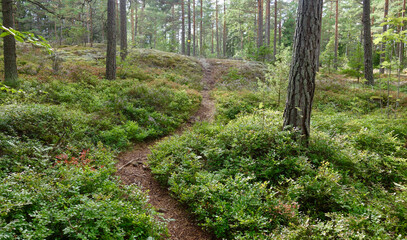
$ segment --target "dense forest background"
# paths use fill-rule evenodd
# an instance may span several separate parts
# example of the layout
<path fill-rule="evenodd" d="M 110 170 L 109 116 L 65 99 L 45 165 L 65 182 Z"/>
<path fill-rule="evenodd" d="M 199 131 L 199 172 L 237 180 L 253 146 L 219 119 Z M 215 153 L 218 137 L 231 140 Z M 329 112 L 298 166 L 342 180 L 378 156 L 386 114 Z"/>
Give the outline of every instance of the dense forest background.
<path fill-rule="evenodd" d="M 298 1 L 244 0 L 222 1 L 195 0 L 169 1 L 131 0 L 126 2 L 128 39 L 130 47 L 149 48 L 197 56 L 237 58 L 247 58 L 259 60 L 271 59 L 284 47 L 291 47 L 292 39 L 295 29 L 295 20 Z M 18 0 L 15 4 L 15 29 L 22 31 L 29 31 L 43 36 L 56 46 L 76 44 L 83 46 L 106 42 L 106 21 L 107 1 L 83 0 L 50 1 Z M 324 1 L 321 49 L 322 57 L 321 63 L 329 67 L 334 67 L 333 61 L 337 62 L 335 66 L 343 66 L 351 58 L 360 51 L 363 31 L 362 20 L 362 2 L 353 0 Z M 385 28 L 381 25 L 387 16 L 401 17 L 403 8 L 403 0 L 372 0 L 371 5 L 371 13 L 372 35 L 382 33 Z M 380 63 L 380 57 L 381 44 L 375 44 L 374 49 L 374 66 L 378 67 Z M 119 5 L 117 0 L 117 22 L 120 22 L 119 15 Z M 120 35 L 120 24 L 116 24 L 118 37 Z"/>

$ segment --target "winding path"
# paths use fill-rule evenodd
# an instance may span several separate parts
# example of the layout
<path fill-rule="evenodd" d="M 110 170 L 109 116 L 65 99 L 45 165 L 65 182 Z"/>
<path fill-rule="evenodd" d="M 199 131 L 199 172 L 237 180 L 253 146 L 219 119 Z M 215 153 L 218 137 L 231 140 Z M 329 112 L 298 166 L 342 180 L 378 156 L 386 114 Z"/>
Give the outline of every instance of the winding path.
<path fill-rule="evenodd" d="M 163 213 L 163 218 L 171 220 L 167 223 L 171 240 L 206 240 L 215 239 L 212 235 L 202 230 L 196 223 L 192 214 L 188 213 L 185 208 L 176 200 L 171 196 L 169 191 L 158 183 L 154 178 L 148 166 L 147 160 L 147 156 L 151 153 L 150 148 L 160 141 L 160 139 L 147 143 L 137 144 L 133 150 L 121 154 L 118 158 L 119 161 L 117 165 L 118 170 L 117 174 L 125 184 L 136 184 L 149 195 L 149 202 L 159 212 Z M 212 121 L 214 116 L 215 110 L 214 102 L 210 97 L 210 92 L 213 88 L 215 83 L 214 76 L 213 65 L 203 58 L 200 62 L 204 70 L 204 75 L 202 80 L 203 86 L 201 106 L 195 114 L 182 126 L 174 134 L 181 134 L 196 122 L 203 121 Z"/>

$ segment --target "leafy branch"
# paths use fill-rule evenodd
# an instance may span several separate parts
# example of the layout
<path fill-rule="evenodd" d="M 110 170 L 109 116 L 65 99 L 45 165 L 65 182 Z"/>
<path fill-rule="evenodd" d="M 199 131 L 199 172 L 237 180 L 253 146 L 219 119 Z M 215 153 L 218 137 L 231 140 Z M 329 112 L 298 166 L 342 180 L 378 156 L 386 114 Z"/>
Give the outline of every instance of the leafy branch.
<path fill-rule="evenodd" d="M 50 55 L 53 51 L 53 50 L 51 46 L 45 38 L 41 36 L 36 36 L 35 34 L 28 32 L 21 32 L 16 30 L 12 28 L 8 28 L 0 24 L 0 29 L 4 31 L 0 35 L 0 37 L 3 38 L 7 36 L 12 35 L 16 40 L 17 41 L 24 43 L 24 42 L 33 44 L 33 45 L 38 47 L 45 48 L 48 52 Z"/>

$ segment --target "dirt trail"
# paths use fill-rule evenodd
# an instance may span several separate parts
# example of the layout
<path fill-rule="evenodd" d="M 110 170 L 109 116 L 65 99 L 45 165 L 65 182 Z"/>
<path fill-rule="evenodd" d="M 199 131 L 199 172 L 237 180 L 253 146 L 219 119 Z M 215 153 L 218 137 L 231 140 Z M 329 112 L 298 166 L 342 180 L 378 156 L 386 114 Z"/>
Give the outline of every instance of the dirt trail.
<path fill-rule="evenodd" d="M 160 185 L 153 177 L 147 163 L 147 156 L 151 153 L 150 148 L 156 144 L 160 139 L 152 142 L 139 144 L 135 146 L 133 150 L 122 154 L 118 157 L 119 161 L 117 165 L 118 170 L 117 175 L 121 177 L 122 181 L 126 184 L 137 184 L 144 191 L 148 192 L 149 198 L 149 203 L 162 213 L 166 219 L 170 219 L 168 226 L 169 233 L 172 240 L 204 240 L 215 239 L 212 235 L 202 230 L 196 223 L 193 216 L 185 210 L 185 208 L 171 196 L 168 190 Z M 210 97 L 210 92 L 215 83 L 213 65 L 204 59 L 200 61 L 204 69 L 204 76 L 202 80 L 204 88 L 202 92 L 202 102 L 198 111 L 190 118 L 188 122 L 178 129 L 174 134 L 180 134 L 192 126 L 195 122 L 204 121 L 212 121 L 214 116 L 215 110 L 214 102 Z"/>

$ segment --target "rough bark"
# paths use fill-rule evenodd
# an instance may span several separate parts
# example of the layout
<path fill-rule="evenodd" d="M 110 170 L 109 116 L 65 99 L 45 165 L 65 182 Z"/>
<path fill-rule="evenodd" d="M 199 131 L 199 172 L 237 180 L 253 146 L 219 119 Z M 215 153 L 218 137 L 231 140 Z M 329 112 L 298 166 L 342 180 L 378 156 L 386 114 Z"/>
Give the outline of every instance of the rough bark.
<path fill-rule="evenodd" d="M 181 53 L 185 55 L 185 11 L 184 0 L 181 0 Z"/>
<path fill-rule="evenodd" d="M 362 21 L 363 25 L 364 51 L 364 76 L 367 81 L 367 84 L 372 85 L 374 85 L 373 71 L 372 50 L 372 46 L 370 18 L 370 0 L 363 0 L 363 12 Z"/>
<path fill-rule="evenodd" d="M 293 58 L 290 70 L 288 91 L 286 105 L 284 113 L 284 127 L 290 126 L 301 131 L 301 139 L 307 139 L 310 135 L 310 122 L 311 112 L 315 88 L 315 79 L 318 61 L 318 51 L 320 43 L 321 29 L 321 14 L 323 6 L 323 0 L 299 0 L 296 28 L 295 33 L 293 47 Z"/>
<path fill-rule="evenodd" d="M 18 84 L 17 60 L 16 49 L 16 39 L 11 35 L 7 35 L 9 36 L 4 37 L 3 50 L 4 48 L 4 64 L 5 80 L 5 84 L 9 86 L 16 87 Z M 13 15 L 13 0 L 2 0 L 3 26 L 10 28 L 14 28 Z"/>
<path fill-rule="evenodd" d="M 106 67 L 106 77 L 108 80 L 112 80 L 116 79 L 116 8 L 115 0 L 108 0 L 107 5 L 108 3 L 107 10 L 108 15 L 107 20 L 107 46 Z"/>
<path fill-rule="evenodd" d="M 120 0 L 120 42 L 121 52 L 120 50 L 121 59 L 123 60 L 126 58 L 127 54 L 127 19 L 126 4 L 126 0 Z"/>
<path fill-rule="evenodd" d="M 258 2 L 258 21 L 257 38 L 257 47 L 259 48 L 263 46 L 263 0 L 257 0 Z"/>
<path fill-rule="evenodd" d="M 334 59 L 334 68 L 337 69 L 338 67 L 338 29 L 339 5 L 339 0 L 336 0 L 336 8 L 335 25 L 335 42 Z"/>

